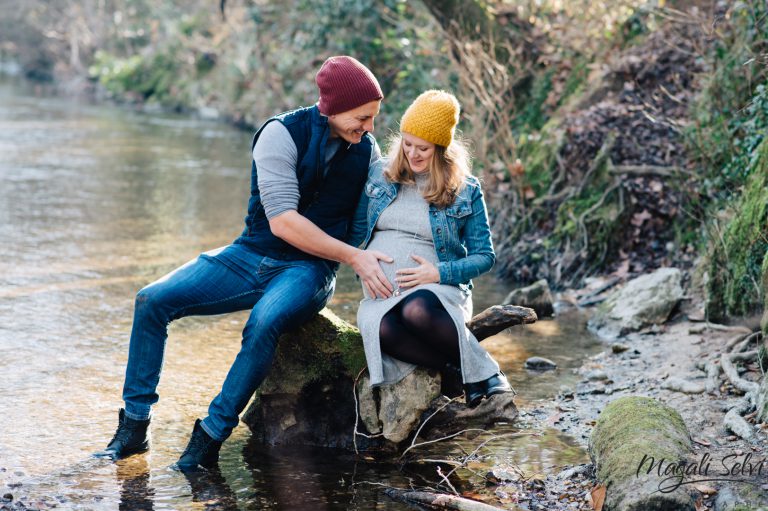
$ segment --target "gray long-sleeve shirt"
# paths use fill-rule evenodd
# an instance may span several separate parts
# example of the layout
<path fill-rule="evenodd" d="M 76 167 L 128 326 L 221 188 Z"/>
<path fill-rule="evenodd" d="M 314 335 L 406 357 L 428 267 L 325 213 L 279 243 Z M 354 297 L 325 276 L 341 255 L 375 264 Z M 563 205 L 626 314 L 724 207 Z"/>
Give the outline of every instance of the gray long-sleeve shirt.
<path fill-rule="evenodd" d="M 253 156 L 257 169 L 257 182 L 266 216 L 271 219 L 289 210 L 297 210 L 300 196 L 296 168 L 298 160 L 298 152 L 296 146 L 287 129 L 281 122 L 274 121 L 268 123 L 264 128 L 253 150 Z M 325 162 L 325 172 L 327 172 L 329 163 L 343 142 L 341 138 L 329 138 L 326 145 Z M 380 148 L 375 142 L 372 150 L 370 165 L 381 158 Z"/>

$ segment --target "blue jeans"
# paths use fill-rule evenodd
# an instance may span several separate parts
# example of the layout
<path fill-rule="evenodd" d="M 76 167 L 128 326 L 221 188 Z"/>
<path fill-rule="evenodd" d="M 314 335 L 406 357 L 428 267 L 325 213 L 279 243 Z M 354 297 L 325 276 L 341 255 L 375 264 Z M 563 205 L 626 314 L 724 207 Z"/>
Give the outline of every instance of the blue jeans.
<path fill-rule="evenodd" d="M 243 245 L 234 244 L 201 255 L 139 291 L 136 300 L 123 395 L 126 416 L 139 420 L 149 418 L 152 405 L 158 401 L 157 387 L 162 367 L 168 325 L 172 320 L 191 315 L 212 315 L 252 309 L 243 331 L 241 348 L 227 375 L 220 392 L 210 404 L 207 416 L 201 424 L 211 438 L 225 440 L 237 425 L 240 414 L 269 371 L 279 336 L 287 330 L 306 321 L 323 308 L 333 292 L 336 274 L 324 261 L 283 261 L 259 255 Z"/>

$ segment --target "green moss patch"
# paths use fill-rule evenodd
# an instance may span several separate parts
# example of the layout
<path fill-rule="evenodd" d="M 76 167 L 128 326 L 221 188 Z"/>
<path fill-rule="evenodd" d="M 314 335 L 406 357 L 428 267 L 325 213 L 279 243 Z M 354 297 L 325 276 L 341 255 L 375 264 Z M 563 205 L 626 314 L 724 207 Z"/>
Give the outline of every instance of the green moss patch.
<path fill-rule="evenodd" d="M 653 457 L 657 462 L 662 459 L 671 464 L 684 459 L 691 450 L 691 441 L 686 425 L 679 414 L 674 410 L 651 398 L 630 396 L 617 399 L 609 404 L 602 412 L 590 440 L 589 452 L 596 464 L 598 479 L 610 488 L 636 479 L 637 470 L 644 456 Z"/>

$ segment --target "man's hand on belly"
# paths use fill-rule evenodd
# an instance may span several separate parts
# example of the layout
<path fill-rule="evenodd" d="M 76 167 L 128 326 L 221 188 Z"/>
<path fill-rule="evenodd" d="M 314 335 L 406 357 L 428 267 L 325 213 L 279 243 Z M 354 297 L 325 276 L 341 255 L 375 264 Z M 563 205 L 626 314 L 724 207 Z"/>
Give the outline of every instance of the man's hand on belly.
<path fill-rule="evenodd" d="M 369 295 L 375 298 L 389 298 L 392 294 L 394 288 L 392 284 L 386 277 L 380 266 L 379 260 L 389 263 L 393 262 L 393 259 L 384 253 L 374 250 L 360 250 L 353 257 L 349 263 L 350 265 L 362 281 Z"/>

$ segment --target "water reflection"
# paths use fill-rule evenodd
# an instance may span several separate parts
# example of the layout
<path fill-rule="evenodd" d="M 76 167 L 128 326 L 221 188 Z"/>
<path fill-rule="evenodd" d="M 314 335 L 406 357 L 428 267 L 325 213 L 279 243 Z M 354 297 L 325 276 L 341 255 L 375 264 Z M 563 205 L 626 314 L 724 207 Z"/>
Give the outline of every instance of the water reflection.
<path fill-rule="evenodd" d="M 0 387 L 0 488 L 14 483 L 13 491 L 30 502 L 47 499 L 62 506 L 90 509 L 232 509 L 237 508 L 282 509 L 408 509 L 381 494 L 378 482 L 406 488 L 412 482 L 429 483 L 435 472 L 399 472 L 398 467 L 362 461 L 335 452 L 270 449 L 251 445 L 249 432 L 241 426 L 223 446 L 220 472 L 190 479 L 166 468 L 180 456 L 196 418 L 204 415 L 237 352 L 247 312 L 204 318 L 188 318 L 172 323 L 152 429 L 152 452 L 115 463 L 89 460 L 90 453 L 105 446 L 116 425 L 135 293 L 143 286 L 204 251 L 227 244 L 239 234 L 249 189 L 250 135 L 225 126 L 170 116 L 153 116 L 56 98 L 31 96 L 22 88 L 0 81 L 0 259 L 0 359 L 4 367 Z M 500 362 L 523 399 L 548 398 L 568 376 L 568 372 L 592 347 L 577 318 L 522 327 L 483 341 Z M 536 440 L 500 445 L 493 455 L 501 459 L 539 459 L 542 467 L 558 463 L 570 449 Z M 352 322 L 362 292 L 350 269 L 343 268 L 331 309 Z M 476 311 L 501 301 L 508 290 L 491 278 L 480 278 L 474 296 Z M 522 370 L 522 362 L 529 355 L 546 356 L 561 364 L 561 371 L 532 377 Z"/>
<path fill-rule="evenodd" d="M 207 471 L 184 473 L 184 476 L 187 480 L 190 486 L 193 502 L 203 504 L 205 510 L 218 511 L 230 511 L 238 509 L 237 500 L 237 496 L 229 485 L 219 469 L 215 468 Z"/>
<path fill-rule="evenodd" d="M 155 490 L 150 486 L 150 467 L 147 461 L 146 455 L 137 455 L 115 462 L 117 479 L 120 489 L 120 496 L 119 507 L 120 511 L 127 511 L 131 510 L 142 511 L 154 511 L 154 501 Z"/>

